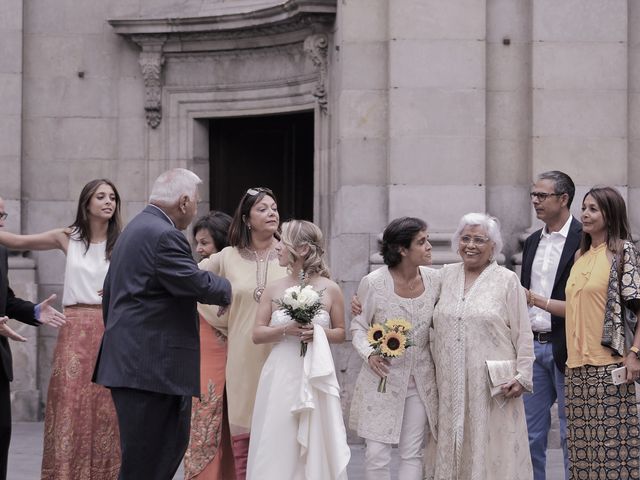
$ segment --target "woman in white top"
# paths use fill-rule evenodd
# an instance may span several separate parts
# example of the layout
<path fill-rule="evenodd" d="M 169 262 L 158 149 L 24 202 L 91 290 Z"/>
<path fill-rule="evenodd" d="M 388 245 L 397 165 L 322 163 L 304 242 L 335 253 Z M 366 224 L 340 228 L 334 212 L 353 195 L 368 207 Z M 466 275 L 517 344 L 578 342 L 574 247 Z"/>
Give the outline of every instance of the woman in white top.
<path fill-rule="evenodd" d="M 63 295 L 63 304 L 67 322 L 60 330 L 54 355 L 45 414 L 44 447 L 41 479 L 72 479 L 89 478 L 93 480 L 117 479 L 120 461 L 118 424 L 109 390 L 90 381 L 104 327 L 101 306 L 102 287 L 109 264 L 109 259 L 121 227 L 119 194 L 111 181 L 104 179 L 95 179 L 85 185 L 79 197 L 76 219 L 71 226 L 31 235 L 22 235 L 0 232 L 0 244 L 14 250 L 62 250 L 66 255 L 65 277 Z"/>

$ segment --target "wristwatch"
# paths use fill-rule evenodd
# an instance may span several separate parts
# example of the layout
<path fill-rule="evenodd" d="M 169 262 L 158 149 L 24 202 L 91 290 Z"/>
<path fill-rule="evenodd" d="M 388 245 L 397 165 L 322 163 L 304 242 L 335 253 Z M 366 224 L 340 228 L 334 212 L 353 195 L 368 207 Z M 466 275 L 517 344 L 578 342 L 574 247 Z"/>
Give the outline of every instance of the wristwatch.
<path fill-rule="evenodd" d="M 639 358 L 640 360 L 640 348 L 639 348 L 634 345 L 632 345 L 629 350 L 635 354 L 637 358 Z"/>

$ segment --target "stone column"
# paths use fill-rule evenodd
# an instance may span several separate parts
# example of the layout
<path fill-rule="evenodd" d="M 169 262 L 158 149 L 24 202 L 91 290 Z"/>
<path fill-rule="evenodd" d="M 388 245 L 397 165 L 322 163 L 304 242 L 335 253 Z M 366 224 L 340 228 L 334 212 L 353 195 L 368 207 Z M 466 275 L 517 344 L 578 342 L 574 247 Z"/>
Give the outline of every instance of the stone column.
<path fill-rule="evenodd" d="M 627 148 L 628 126 L 628 16 L 626 0 L 567 0 L 560 2 L 553 0 L 536 0 L 532 5 L 532 176 L 546 170 L 557 169 L 565 171 L 575 180 L 577 191 L 572 210 L 575 215 L 579 214 L 582 196 L 588 188 L 596 184 L 618 186 L 625 195 L 629 165 Z"/>
<path fill-rule="evenodd" d="M 486 1 L 462 0 L 454 2 L 443 2 L 439 0 L 393 0 L 389 7 L 389 219 L 404 215 L 415 215 L 429 221 L 431 231 L 453 231 L 462 213 L 485 210 L 486 60 Z"/>

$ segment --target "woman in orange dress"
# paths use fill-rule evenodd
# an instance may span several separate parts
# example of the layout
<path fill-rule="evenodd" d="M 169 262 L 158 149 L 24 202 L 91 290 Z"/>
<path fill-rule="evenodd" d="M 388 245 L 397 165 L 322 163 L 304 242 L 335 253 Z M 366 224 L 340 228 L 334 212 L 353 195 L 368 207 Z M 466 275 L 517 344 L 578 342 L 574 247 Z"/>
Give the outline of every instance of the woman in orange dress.
<path fill-rule="evenodd" d="M 120 448 L 118 422 L 109 390 L 90 381 L 104 328 L 101 305 L 101 293 L 112 250 L 121 231 L 120 198 L 114 184 L 106 179 L 95 179 L 86 184 L 80 194 L 75 222 L 70 226 L 32 235 L 18 235 L 0 231 L 0 243 L 14 250 L 62 250 L 66 256 L 64 287 L 62 303 L 67 322 L 60 330 L 54 352 L 45 413 L 44 442 L 41 479 L 46 480 L 116 480 L 120 467 Z"/>
<path fill-rule="evenodd" d="M 222 332 L 211 325 L 200 314 L 200 340 L 201 362 L 200 368 L 201 388 L 201 398 L 193 402 L 192 408 L 190 442 L 184 458 L 185 480 L 227 480 L 235 478 L 233 459 L 226 409 L 225 390 L 225 376 L 227 349 L 227 338 Z M 192 230 L 196 245 L 196 252 L 200 259 L 204 259 L 226 247 L 228 232 L 231 222 L 231 217 L 223 212 L 213 211 L 197 220 Z"/>

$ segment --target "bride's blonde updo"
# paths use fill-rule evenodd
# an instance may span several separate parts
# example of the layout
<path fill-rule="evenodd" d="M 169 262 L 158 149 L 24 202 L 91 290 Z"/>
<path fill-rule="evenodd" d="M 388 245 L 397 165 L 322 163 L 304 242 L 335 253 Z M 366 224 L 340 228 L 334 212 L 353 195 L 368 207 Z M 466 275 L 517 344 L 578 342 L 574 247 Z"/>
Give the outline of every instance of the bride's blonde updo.
<path fill-rule="evenodd" d="M 330 279 L 330 272 L 324 260 L 324 241 L 322 232 L 314 223 L 303 220 L 291 220 L 282 224 L 281 241 L 287 251 L 290 266 L 300 257 L 295 250 L 308 245 L 308 253 L 304 256 L 302 270 L 306 276 L 309 276 L 317 274 Z"/>

